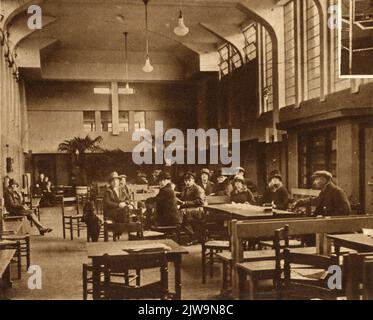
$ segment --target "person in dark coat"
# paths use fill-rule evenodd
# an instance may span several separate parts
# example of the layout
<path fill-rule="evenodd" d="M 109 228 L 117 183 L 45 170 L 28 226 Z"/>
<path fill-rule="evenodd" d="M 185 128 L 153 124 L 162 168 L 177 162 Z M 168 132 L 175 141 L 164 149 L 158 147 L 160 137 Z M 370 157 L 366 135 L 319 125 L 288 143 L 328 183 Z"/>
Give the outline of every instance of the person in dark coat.
<path fill-rule="evenodd" d="M 316 208 L 313 214 L 315 215 L 330 216 L 340 216 L 347 215 L 351 214 L 350 204 L 346 195 L 344 191 L 339 187 L 335 185 L 332 181 L 332 174 L 327 171 L 316 171 L 312 176 L 315 189 L 321 190 L 319 196 L 315 198 L 303 199 L 299 200 L 294 204 L 294 208 L 297 208 L 301 206 L 315 206 Z"/>
<path fill-rule="evenodd" d="M 200 240 L 201 232 L 200 228 L 203 214 L 203 206 L 205 203 L 205 194 L 203 189 L 195 183 L 195 175 L 191 172 L 187 172 L 184 176 L 185 189 L 180 194 L 178 202 L 181 210 L 183 214 L 183 222 L 182 224 L 185 230 L 189 235 L 191 241 L 187 244 L 190 245 L 196 243 Z"/>
<path fill-rule="evenodd" d="M 220 169 L 217 176 L 217 182 L 215 186 L 215 191 L 214 195 L 219 196 L 231 196 L 231 192 L 233 191 L 233 187 L 230 181 L 227 177 L 223 172 L 223 169 Z"/>
<path fill-rule="evenodd" d="M 284 210 L 288 210 L 289 198 L 288 192 L 284 186 L 283 187 L 282 176 L 279 174 L 274 174 L 270 179 L 268 183 L 268 187 L 264 193 L 262 200 L 262 205 L 267 204 L 273 204 L 273 207 L 277 209 Z"/>
<path fill-rule="evenodd" d="M 202 169 L 200 175 L 200 179 L 198 183 L 198 184 L 204 191 L 206 196 L 210 196 L 209 195 L 214 193 L 215 191 L 215 184 L 211 181 L 210 180 L 211 174 L 209 169 Z"/>
<path fill-rule="evenodd" d="M 128 196 L 123 190 L 120 186 L 120 180 L 119 175 L 115 172 L 113 172 L 110 177 L 110 185 L 107 189 L 104 196 L 103 205 L 104 217 L 117 223 L 125 223 L 129 221 L 129 209 L 132 207 L 131 200 Z"/>
<path fill-rule="evenodd" d="M 182 219 L 181 218 L 177 207 L 177 203 L 175 194 L 171 184 L 171 177 L 169 173 L 162 171 L 158 176 L 158 183 L 160 186 L 160 190 L 158 194 L 154 199 L 156 203 L 156 210 L 157 222 L 158 226 L 175 226 L 180 224 Z"/>
<path fill-rule="evenodd" d="M 244 179 L 240 176 L 236 175 L 233 181 L 233 190 L 231 194 L 231 201 L 235 203 L 246 203 L 255 204 L 255 200 L 253 195 L 251 191 L 244 185 Z"/>
<path fill-rule="evenodd" d="M 120 187 L 123 194 L 123 195 L 126 199 L 131 199 L 131 192 L 127 184 L 127 176 L 124 174 L 122 174 L 119 176 L 120 180 Z M 127 200 L 129 201 L 131 200 Z"/>
<path fill-rule="evenodd" d="M 250 191 L 254 194 L 258 193 L 257 192 L 257 187 L 252 181 L 245 177 L 245 173 L 246 173 L 245 169 L 242 167 L 237 167 L 236 170 L 236 175 L 241 177 L 244 181 L 244 185 L 246 185 Z"/>
<path fill-rule="evenodd" d="M 5 207 L 9 214 L 15 216 L 25 216 L 28 220 L 32 221 L 39 231 L 41 235 L 43 235 L 52 231 L 52 229 L 48 228 L 39 222 L 33 210 L 28 209 L 27 207 L 22 204 L 22 196 L 19 190 L 19 184 L 13 179 L 9 179 L 9 187 L 5 191 L 4 197 Z"/>

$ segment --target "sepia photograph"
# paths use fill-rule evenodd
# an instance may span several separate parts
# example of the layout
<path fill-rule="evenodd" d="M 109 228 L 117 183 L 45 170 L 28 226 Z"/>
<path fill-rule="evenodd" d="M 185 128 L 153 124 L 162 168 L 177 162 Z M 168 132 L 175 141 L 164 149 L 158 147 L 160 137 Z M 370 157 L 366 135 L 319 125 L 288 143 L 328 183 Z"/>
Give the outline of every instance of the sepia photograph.
<path fill-rule="evenodd" d="M 373 61 L 373 0 L 340 0 L 341 6 L 340 10 L 341 14 L 341 32 L 340 39 L 341 61 L 341 76 L 346 77 L 352 76 L 359 77 L 369 77 L 373 78 L 373 67 L 371 62 Z"/>
<path fill-rule="evenodd" d="M 209 316 L 239 319 L 242 300 L 373 300 L 373 0 L 0 0 L 0 300 L 122 300 L 131 301 L 127 310 L 139 316 L 158 319 Z M 147 300 L 159 300 L 156 308 Z"/>

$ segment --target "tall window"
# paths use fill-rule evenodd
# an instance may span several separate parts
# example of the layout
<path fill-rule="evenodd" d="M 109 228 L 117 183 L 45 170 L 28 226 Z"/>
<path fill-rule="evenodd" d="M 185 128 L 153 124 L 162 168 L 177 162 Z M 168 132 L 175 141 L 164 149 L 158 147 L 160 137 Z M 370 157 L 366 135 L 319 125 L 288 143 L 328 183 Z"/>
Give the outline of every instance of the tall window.
<path fill-rule="evenodd" d="M 332 172 L 334 179 L 336 176 L 336 158 L 337 154 L 336 141 L 336 129 L 334 128 L 318 131 L 314 131 L 303 134 L 299 136 L 299 187 L 304 188 L 312 188 L 312 178 L 311 180 L 312 173 L 318 170 L 326 170 Z"/>
<path fill-rule="evenodd" d="M 295 104 L 296 100 L 295 79 L 295 11 L 294 1 L 291 1 L 284 6 L 284 17 L 285 27 L 284 25 L 285 33 L 285 93 L 286 105 L 291 105 Z"/>
<path fill-rule="evenodd" d="M 308 97 L 310 99 L 320 97 L 321 78 L 320 73 L 320 17 L 318 11 L 318 9 L 313 0 L 306 0 L 305 5 L 305 9 L 306 41 L 306 49 L 307 75 Z"/>
<path fill-rule="evenodd" d="M 145 129 L 146 127 L 145 112 L 143 111 L 136 111 L 134 114 L 134 129 L 136 130 Z"/>
<path fill-rule="evenodd" d="M 112 118 L 112 112 L 110 111 L 101 111 L 101 131 L 106 132 L 111 132 L 113 131 Z"/>
<path fill-rule="evenodd" d="M 95 116 L 95 111 L 83 111 L 83 127 L 85 132 L 92 132 L 96 131 Z"/>
<path fill-rule="evenodd" d="M 234 70 L 242 66 L 242 63 L 240 55 L 234 47 L 228 43 L 226 43 L 218 49 L 218 51 L 220 58 L 219 69 L 220 67 L 220 76 L 222 77 L 226 75 L 231 73 Z"/>
<path fill-rule="evenodd" d="M 257 25 L 256 23 L 252 23 L 247 27 L 243 30 L 243 33 L 245 41 L 245 45 L 244 50 L 246 57 L 246 61 L 250 61 L 256 58 L 257 56 L 257 47 L 256 49 L 257 42 L 257 38 L 256 40 L 257 34 Z"/>
<path fill-rule="evenodd" d="M 262 42 L 264 47 L 263 50 L 263 70 L 264 74 L 263 81 L 263 111 L 265 112 L 273 110 L 273 64 L 272 41 L 268 31 L 264 29 L 263 36 L 263 40 Z"/>
<path fill-rule="evenodd" d="M 129 112 L 127 111 L 119 111 L 119 132 L 128 132 L 129 130 Z"/>

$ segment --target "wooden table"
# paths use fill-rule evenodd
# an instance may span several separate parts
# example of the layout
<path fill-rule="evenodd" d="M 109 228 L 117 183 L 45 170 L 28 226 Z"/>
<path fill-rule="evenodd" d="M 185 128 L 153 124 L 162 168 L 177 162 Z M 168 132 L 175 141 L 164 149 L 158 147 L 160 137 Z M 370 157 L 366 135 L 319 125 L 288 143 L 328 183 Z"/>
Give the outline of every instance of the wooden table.
<path fill-rule="evenodd" d="M 99 299 L 100 294 L 99 290 L 100 276 L 100 265 L 97 261 L 105 254 L 116 256 L 119 255 L 127 255 L 128 253 L 124 251 L 127 248 L 139 245 L 161 243 L 171 248 L 171 250 L 166 252 L 167 258 L 169 262 L 173 262 L 175 271 L 175 298 L 179 300 L 181 299 L 181 267 L 182 255 L 189 252 L 183 247 L 179 245 L 174 241 L 169 239 L 163 239 L 161 240 L 149 240 L 129 241 L 105 242 L 87 243 L 87 255 L 92 260 L 93 274 L 92 272 L 93 288 L 93 299 Z"/>
<path fill-rule="evenodd" d="M 291 217 L 293 216 L 295 217 L 300 216 L 294 213 L 283 210 L 273 210 L 273 212 L 266 212 L 264 207 L 247 204 L 218 204 L 216 205 L 208 205 L 204 207 L 208 211 L 222 214 L 227 214 L 231 216 L 231 219 L 247 220 L 254 219 L 272 219 L 278 217 Z"/>
<path fill-rule="evenodd" d="M 363 234 L 344 234 L 340 235 L 327 235 L 328 241 L 334 242 L 335 252 L 338 257 L 340 254 L 340 248 L 342 247 L 354 250 L 363 253 L 369 252 L 373 252 L 373 238 Z"/>

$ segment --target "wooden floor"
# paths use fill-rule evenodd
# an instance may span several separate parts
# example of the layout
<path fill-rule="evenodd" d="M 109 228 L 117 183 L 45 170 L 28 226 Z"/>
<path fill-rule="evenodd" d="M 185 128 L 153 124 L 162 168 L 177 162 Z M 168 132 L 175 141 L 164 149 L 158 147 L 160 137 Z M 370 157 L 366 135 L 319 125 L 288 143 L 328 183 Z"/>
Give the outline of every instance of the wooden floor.
<path fill-rule="evenodd" d="M 49 227 L 53 228 L 53 232 L 43 237 L 39 236 L 36 227 L 28 230 L 32 236 L 31 241 L 31 265 L 40 265 L 42 272 L 42 290 L 29 290 L 27 284 L 29 276 L 24 269 L 22 276 L 22 280 L 14 280 L 13 284 L 13 288 L 8 291 L 7 296 L 11 299 L 55 299 L 78 300 L 82 299 L 82 286 L 81 273 L 82 263 L 87 262 L 86 257 L 85 234 L 79 239 L 72 241 L 63 239 L 62 235 L 61 218 L 61 213 L 59 208 L 42 209 L 41 216 L 41 221 Z M 183 256 L 182 271 L 182 281 L 183 285 L 182 294 L 182 299 L 219 299 L 220 285 L 220 270 L 216 267 L 216 274 L 213 280 L 208 279 L 206 284 L 202 286 L 201 279 L 200 256 L 201 249 L 199 245 L 187 247 L 190 254 Z M 170 284 L 173 284 L 173 269 L 171 266 L 170 271 Z M 146 274 L 144 279 L 153 277 L 153 274 Z M 13 272 L 15 278 L 16 267 Z M 29 223 L 25 229 L 29 229 Z"/>

